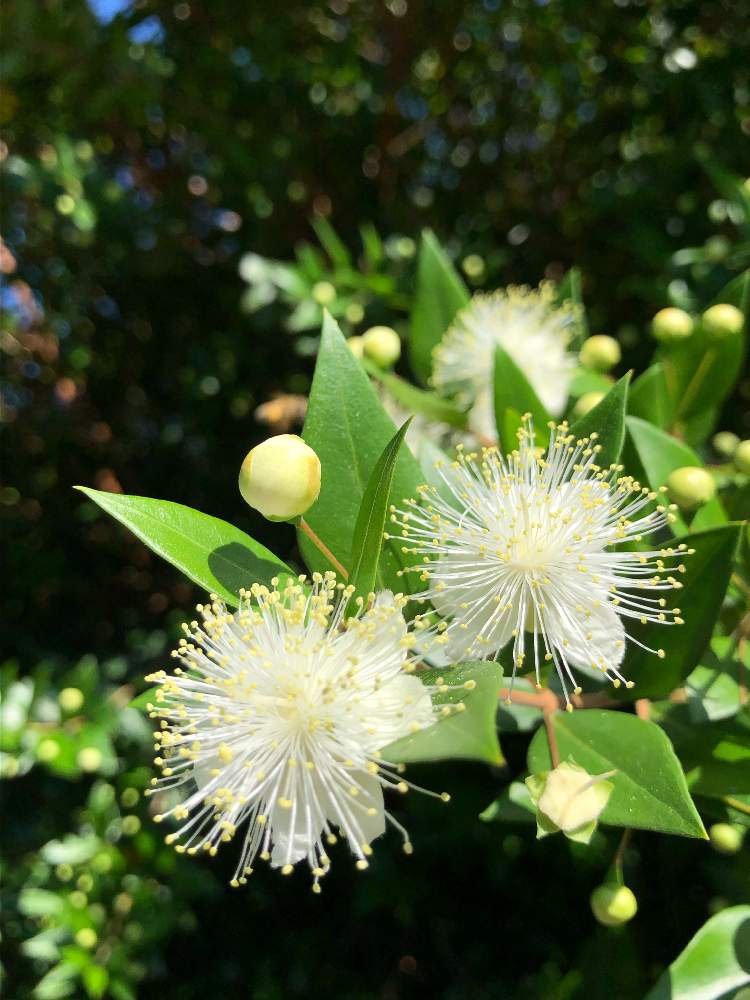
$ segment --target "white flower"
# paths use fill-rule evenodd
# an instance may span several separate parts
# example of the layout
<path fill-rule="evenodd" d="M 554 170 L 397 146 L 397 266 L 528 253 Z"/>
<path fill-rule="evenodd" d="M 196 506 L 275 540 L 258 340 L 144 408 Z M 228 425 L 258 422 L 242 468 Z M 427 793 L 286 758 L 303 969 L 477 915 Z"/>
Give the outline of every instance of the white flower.
<path fill-rule="evenodd" d="M 421 505 L 411 499 L 408 511 L 396 511 L 391 519 L 401 524 L 407 553 L 422 556 L 422 564 L 410 567 L 428 586 L 418 597 L 430 600 L 443 619 L 441 640 L 451 661 L 495 655 L 513 639 L 514 673 L 524 666 L 529 648 L 538 684 L 543 660 L 555 666 L 567 698 L 568 683 L 578 693 L 571 667 L 597 668 L 617 685 L 624 679 L 618 669 L 624 656 L 627 620 L 681 624 L 678 608 L 667 609 L 663 591 L 681 587 L 675 575 L 685 570 L 678 560 L 687 552 L 686 544 L 637 552 L 617 547 L 663 527 L 673 516 L 661 508 L 646 510 L 658 496 L 626 476 L 622 478 L 620 465 L 602 469 L 595 463 L 599 447 L 590 439 L 575 440 L 564 425 L 551 425 L 549 448 L 544 458 L 536 447 L 529 417 L 519 435 L 519 449 L 506 458 L 493 448 L 476 455 L 459 451 L 458 460 L 441 468 L 445 486 L 442 496 L 434 487 L 421 487 Z"/>
<path fill-rule="evenodd" d="M 559 830 L 572 839 L 584 843 L 588 843 L 596 827 L 599 817 L 606 806 L 614 787 L 607 779 L 617 772 L 612 770 L 593 776 L 581 767 L 570 761 L 566 761 L 547 772 L 529 776 L 525 781 L 537 810 L 538 838 Z"/>
<path fill-rule="evenodd" d="M 494 348 L 501 346 L 524 374 L 551 416 L 560 416 L 564 410 L 576 359 L 567 349 L 577 317 L 576 307 L 572 302 L 555 303 L 556 292 L 553 283 L 545 282 L 536 289 L 512 286 L 491 294 L 477 293 L 465 308 L 460 311 L 439 345 L 435 348 L 432 383 L 443 395 L 455 395 L 460 403 L 471 406 L 469 429 L 487 439 L 496 440 L 493 397 Z"/>
<path fill-rule="evenodd" d="M 149 679 L 159 683 L 151 717 L 161 718 L 159 766 L 163 777 L 152 781 L 167 806 L 156 821 L 172 815 L 182 826 L 166 838 L 181 852 L 202 849 L 212 854 L 244 825 L 242 849 L 232 884 L 244 883 L 257 853 L 287 875 L 298 861 L 306 860 L 314 875 L 313 889 L 330 865 L 324 844 L 336 842 L 334 827 L 346 838 L 360 868 L 366 868 L 371 842 L 384 832 L 387 818 L 403 833 L 405 852 L 412 851 L 405 829 L 384 809 L 383 788 L 409 789 L 398 768 L 383 761 L 379 752 L 394 741 L 435 722 L 430 688 L 409 674 L 412 637 L 402 616 L 403 596 L 381 593 L 366 611 L 360 598 L 346 618 L 353 588 L 336 584 L 334 574 L 314 575 L 312 585 L 290 579 L 281 591 L 257 585 L 242 593 L 240 609 L 232 615 L 218 599 L 198 608 L 204 622 L 192 622 L 174 655 L 182 662 L 172 676 L 161 670 Z M 173 789 L 182 790 L 182 802 L 176 800 Z"/>

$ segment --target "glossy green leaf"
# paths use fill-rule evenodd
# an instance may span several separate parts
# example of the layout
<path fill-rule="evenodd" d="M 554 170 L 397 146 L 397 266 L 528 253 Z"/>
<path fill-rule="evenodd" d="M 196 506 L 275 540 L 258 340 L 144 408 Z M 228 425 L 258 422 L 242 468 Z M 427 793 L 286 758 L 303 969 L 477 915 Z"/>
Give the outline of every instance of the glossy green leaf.
<path fill-rule="evenodd" d="M 552 717 L 561 762 L 569 760 L 584 768 L 592 775 L 614 770 L 612 794 L 601 816 L 601 822 L 612 825 L 638 828 L 691 837 L 706 837 L 703 825 L 690 797 L 682 769 L 668 738 L 656 724 L 622 712 L 592 709 L 585 709 L 567 713 L 558 712 Z M 528 752 L 528 768 L 531 773 L 544 772 L 552 766 L 546 729 L 539 729 L 532 740 Z"/>
<path fill-rule="evenodd" d="M 712 916 L 695 935 L 646 996 L 645 1000 L 731 1000 L 741 988 L 750 984 L 750 906 L 739 905 L 724 909 Z"/>
<path fill-rule="evenodd" d="M 378 570 L 384 539 L 384 532 L 397 458 L 410 423 L 410 417 L 389 441 L 371 472 L 361 503 L 355 527 L 352 548 L 352 560 L 349 581 L 355 588 L 354 596 L 366 597 L 382 583 Z"/>
<path fill-rule="evenodd" d="M 257 582 L 270 585 L 271 579 L 281 574 L 291 574 L 292 570 L 269 550 L 239 529 L 224 521 L 179 504 L 156 499 L 98 491 L 84 487 L 77 487 L 100 507 L 128 528 L 153 551 L 171 563 L 192 581 L 207 591 L 215 593 L 231 606 L 237 606 L 239 590 Z"/>
<path fill-rule="evenodd" d="M 605 393 L 609 392 L 613 384 L 613 380 L 608 375 L 583 368 L 577 368 L 574 373 L 569 388 L 569 394 L 571 398 L 576 399 L 590 392 L 601 392 Z"/>
<path fill-rule="evenodd" d="M 383 751 L 384 758 L 394 763 L 411 763 L 450 759 L 480 760 L 495 765 L 504 763 L 495 725 L 497 702 L 502 680 L 502 667 L 491 661 L 464 663 L 454 667 L 424 671 L 417 675 L 425 683 L 434 683 L 438 677 L 443 677 L 447 684 L 454 686 L 452 690 L 434 696 L 435 705 L 464 703 L 464 711 L 453 712 L 430 727 L 393 743 Z M 476 684 L 473 690 L 467 690 L 462 686 L 468 682 Z"/>
<path fill-rule="evenodd" d="M 654 716 L 669 736 L 679 753 L 690 789 L 696 794 L 718 797 L 750 794 L 750 721 L 744 712 L 733 717 L 705 724 L 695 724 L 688 706 L 659 703 L 655 707 Z"/>
<path fill-rule="evenodd" d="M 347 570 L 351 565 L 354 533 L 361 503 L 371 474 L 384 449 L 395 433 L 395 426 L 385 412 L 368 377 L 349 349 L 336 323 L 329 315 L 324 321 L 320 346 L 303 433 L 304 440 L 318 453 L 322 467 L 321 491 L 318 499 L 304 518 Z M 405 498 L 414 496 L 423 479 L 419 464 L 405 447 L 396 459 L 392 490 L 392 502 L 398 504 Z M 384 585 L 402 591 L 410 576 L 398 577 L 397 573 L 404 563 L 399 547 L 394 541 L 384 546 L 381 556 L 381 568 Z M 310 569 L 323 572 L 332 568 L 328 561 L 304 534 L 298 535 L 301 550 Z"/>
<path fill-rule="evenodd" d="M 616 383 L 602 400 L 588 413 L 572 424 L 570 432 L 578 438 L 586 437 L 595 432 L 598 436 L 597 442 L 602 448 L 597 460 L 599 465 L 606 467 L 619 461 L 625 437 L 625 419 L 628 401 L 630 374 L 628 373 Z"/>
<path fill-rule="evenodd" d="M 654 489 L 665 485 L 669 476 L 675 469 L 685 466 L 703 466 L 702 460 L 693 449 L 647 421 L 630 415 L 626 420 L 629 446 L 625 457 L 632 456 L 627 471 L 643 479 Z"/>
<path fill-rule="evenodd" d="M 630 389 L 628 405 L 629 414 L 648 422 L 662 429 L 668 427 L 671 421 L 673 406 L 669 396 L 665 374 L 662 364 L 655 363 L 638 377 L 634 381 Z"/>
<path fill-rule="evenodd" d="M 456 313 L 468 303 L 470 296 L 467 288 L 432 231 L 425 230 L 422 235 L 419 253 L 415 295 L 411 315 L 411 332 L 409 344 L 410 361 L 415 375 L 423 384 L 427 384 L 432 372 L 432 351 L 440 341 L 455 317 Z"/>
<path fill-rule="evenodd" d="M 537 809 L 531 797 L 528 787 L 524 782 L 514 781 L 502 791 L 500 795 L 480 814 L 480 820 L 487 822 L 501 822 L 531 824 L 536 824 Z"/>
<path fill-rule="evenodd" d="M 510 436 L 510 425 L 506 419 L 507 410 L 515 411 L 521 414 L 530 413 L 535 427 L 540 434 L 545 435 L 547 423 L 552 419 L 525 376 L 507 352 L 498 344 L 495 349 L 494 372 L 494 404 L 496 423 L 503 450 L 507 453 L 516 448 L 518 443 L 515 433 Z"/>
<path fill-rule="evenodd" d="M 383 385 L 394 399 L 413 414 L 419 414 L 434 422 L 443 423 L 462 429 L 467 426 L 467 415 L 450 402 L 433 393 L 416 387 L 393 373 L 384 371 L 366 360 L 362 363 L 368 373 Z"/>
<path fill-rule="evenodd" d="M 647 647 L 665 650 L 665 658 L 661 659 L 641 648 L 634 642 L 629 642 L 621 669 L 624 675 L 635 682 L 636 686 L 632 691 L 622 688 L 614 692 L 615 697 L 629 699 L 635 697 L 657 698 L 666 696 L 684 680 L 699 661 L 707 646 L 730 578 L 733 558 L 739 536 L 740 526 L 732 524 L 687 536 L 686 540 L 694 551 L 684 559 L 685 573 L 678 575 L 683 588 L 667 596 L 672 604 L 680 608 L 684 624 L 678 625 L 632 622 L 628 626 L 628 632 Z"/>
<path fill-rule="evenodd" d="M 712 639 L 700 662 L 686 678 L 685 687 L 688 699 L 687 705 L 691 719 L 696 722 L 710 722 L 732 717 L 738 712 L 741 706 L 742 691 L 740 673 L 742 668 L 734 640 L 728 636 L 719 636 Z M 745 648 L 744 669 L 750 671 L 750 648 Z"/>

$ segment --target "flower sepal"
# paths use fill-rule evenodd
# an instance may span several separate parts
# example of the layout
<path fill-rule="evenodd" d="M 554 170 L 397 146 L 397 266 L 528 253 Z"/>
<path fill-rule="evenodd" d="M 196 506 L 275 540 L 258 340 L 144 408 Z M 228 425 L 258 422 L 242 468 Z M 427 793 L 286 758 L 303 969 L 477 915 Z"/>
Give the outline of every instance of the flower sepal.
<path fill-rule="evenodd" d="M 613 775 L 614 771 L 592 776 L 583 768 L 570 761 L 566 761 L 551 770 L 531 775 L 524 780 L 536 809 L 537 839 L 559 832 L 574 842 L 588 844 L 596 829 L 599 817 L 606 806 L 614 786 L 607 779 Z"/>

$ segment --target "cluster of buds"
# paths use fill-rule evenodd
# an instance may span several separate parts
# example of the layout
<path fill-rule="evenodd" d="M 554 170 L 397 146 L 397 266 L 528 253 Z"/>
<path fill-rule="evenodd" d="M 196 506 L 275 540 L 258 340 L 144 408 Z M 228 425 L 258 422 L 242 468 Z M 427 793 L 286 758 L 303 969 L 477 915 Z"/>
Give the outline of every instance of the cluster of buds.
<path fill-rule="evenodd" d="M 705 310 L 697 323 L 692 316 L 682 309 L 674 307 L 668 307 L 657 312 L 652 321 L 652 333 L 655 339 L 665 345 L 678 343 L 692 336 L 698 325 L 710 341 L 718 342 L 739 335 L 742 331 L 744 324 L 743 314 L 736 306 L 726 303 L 718 303 Z"/>

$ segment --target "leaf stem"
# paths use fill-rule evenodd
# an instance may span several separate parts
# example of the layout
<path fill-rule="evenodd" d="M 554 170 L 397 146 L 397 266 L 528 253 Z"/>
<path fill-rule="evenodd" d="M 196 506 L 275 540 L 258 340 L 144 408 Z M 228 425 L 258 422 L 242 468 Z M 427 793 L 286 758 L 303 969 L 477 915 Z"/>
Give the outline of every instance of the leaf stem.
<path fill-rule="evenodd" d="M 347 571 L 331 551 L 313 530 L 303 517 L 300 517 L 299 524 L 300 529 L 310 540 L 341 576 L 344 580 L 348 581 L 349 575 Z"/>
<path fill-rule="evenodd" d="M 745 814 L 750 815 L 750 806 L 737 799 L 736 799 L 731 796 L 722 796 L 721 801 L 729 807 Z"/>

